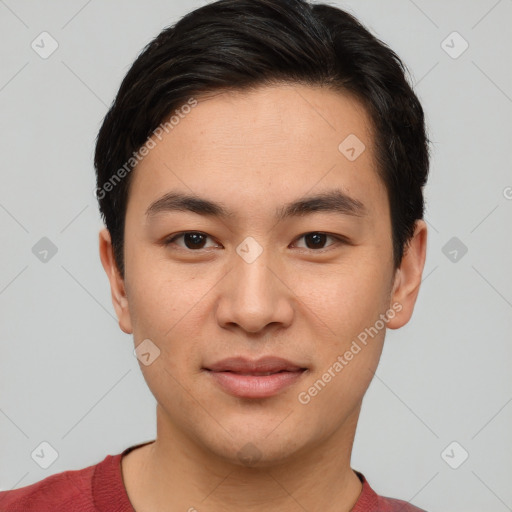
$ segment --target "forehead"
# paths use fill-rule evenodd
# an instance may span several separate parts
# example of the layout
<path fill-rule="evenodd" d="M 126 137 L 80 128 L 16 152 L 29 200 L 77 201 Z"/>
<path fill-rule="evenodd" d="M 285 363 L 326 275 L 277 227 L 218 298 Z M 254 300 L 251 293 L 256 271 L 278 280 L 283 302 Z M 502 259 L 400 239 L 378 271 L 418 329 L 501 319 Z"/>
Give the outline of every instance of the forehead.
<path fill-rule="evenodd" d="M 340 187 L 351 196 L 366 196 L 373 202 L 382 198 L 382 185 L 374 166 L 372 124 L 363 106 L 351 96 L 330 89 L 293 84 L 284 84 L 264 87 L 249 91 L 235 91 L 216 93 L 196 98 L 198 103 L 188 114 L 180 116 L 179 124 L 159 139 L 153 137 L 155 145 L 133 171 L 129 205 L 134 195 L 136 202 L 147 205 L 165 193 L 177 188 L 183 191 L 202 196 L 215 197 L 243 210 L 250 208 L 254 215 L 259 210 L 254 207 L 273 204 L 272 208 L 316 189 Z"/>

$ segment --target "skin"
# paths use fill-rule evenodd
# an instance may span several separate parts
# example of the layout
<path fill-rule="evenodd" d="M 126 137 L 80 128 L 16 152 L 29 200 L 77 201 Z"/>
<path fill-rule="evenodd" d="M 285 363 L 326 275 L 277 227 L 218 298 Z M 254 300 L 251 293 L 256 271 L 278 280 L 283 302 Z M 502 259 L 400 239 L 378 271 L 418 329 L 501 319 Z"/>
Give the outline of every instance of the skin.
<path fill-rule="evenodd" d="M 393 330 L 409 322 L 419 290 L 425 260 L 427 232 L 425 222 L 419 221 L 399 269 L 393 268 L 391 226 L 387 192 L 375 169 L 371 121 L 362 106 L 349 96 L 324 88 L 288 84 L 263 87 L 251 92 L 226 92 L 198 99 L 198 105 L 150 151 L 133 172 L 126 216 L 125 239 L 125 280 L 117 272 L 108 230 L 99 231 L 100 257 L 111 286 L 112 298 L 121 329 L 134 337 L 135 345 L 148 338 L 162 351 L 151 365 L 138 364 L 157 403 L 157 441 L 131 452 L 122 459 L 122 474 L 129 498 L 137 512 L 183 510 L 216 511 L 350 511 L 363 489 L 349 462 L 362 400 L 378 365 L 386 330 L 382 328 L 308 404 L 299 403 L 298 394 L 310 388 L 349 348 L 358 335 L 398 303 L 402 308 L 386 325 Z M 277 355 L 308 368 L 297 383 L 266 399 L 243 399 L 229 395 L 216 385 L 202 366 L 238 354 L 255 359 L 265 355 Z M 337 188 L 364 204 L 364 216 L 320 211 L 276 223 L 275 210 L 298 198 Z M 149 205 L 169 190 L 190 193 L 221 203 L 235 213 L 230 219 L 219 219 L 184 211 L 162 213 L 149 221 L 145 213 Z M 349 134 L 356 134 L 367 148 L 355 161 L 349 161 L 337 148 Z M 205 233 L 204 249 L 189 249 L 183 236 L 166 248 L 162 241 L 185 230 Z M 248 235 L 258 241 L 263 253 L 249 264 L 235 250 Z M 318 232 L 347 238 L 348 244 L 327 236 L 318 249 L 302 235 Z M 249 442 L 257 448 L 259 458 L 253 465 L 245 464 L 238 455 Z"/>

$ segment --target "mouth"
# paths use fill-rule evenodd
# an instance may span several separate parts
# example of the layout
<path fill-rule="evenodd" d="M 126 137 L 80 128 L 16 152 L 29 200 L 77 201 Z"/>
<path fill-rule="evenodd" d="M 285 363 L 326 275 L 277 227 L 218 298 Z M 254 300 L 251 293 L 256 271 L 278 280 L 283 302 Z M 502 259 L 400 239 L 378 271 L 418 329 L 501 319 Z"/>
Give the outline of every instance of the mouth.
<path fill-rule="evenodd" d="M 243 358 L 230 358 L 202 368 L 206 373 L 223 391 L 232 396 L 243 398 L 266 398 L 275 395 L 299 381 L 309 368 L 294 364 L 281 358 L 267 357 L 254 361 Z"/>
<path fill-rule="evenodd" d="M 291 370 L 268 371 L 270 372 L 238 372 L 227 370 L 224 371 L 227 373 L 233 373 L 237 375 L 252 376 L 265 376 L 274 375 L 278 373 L 280 373 L 287 372 Z M 299 370 L 294 370 L 297 371 L 303 370 L 301 369 Z"/>

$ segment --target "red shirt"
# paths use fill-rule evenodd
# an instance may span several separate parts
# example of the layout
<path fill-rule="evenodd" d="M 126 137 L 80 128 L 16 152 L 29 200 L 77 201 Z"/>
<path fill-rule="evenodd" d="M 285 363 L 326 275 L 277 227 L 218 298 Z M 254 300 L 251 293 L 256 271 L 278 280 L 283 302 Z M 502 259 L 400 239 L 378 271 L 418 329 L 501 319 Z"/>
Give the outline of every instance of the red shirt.
<path fill-rule="evenodd" d="M 121 458 L 132 450 L 147 443 L 143 443 L 128 448 L 121 453 L 113 456 L 108 454 L 105 459 L 97 464 L 78 470 L 66 471 L 52 475 L 40 481 L 24 487 L 8 491 L 0 492 L 0 512 L 135 512 L 130 502 L 122 480 L 121 463 Z M 379 496 L 372 489 L 361 472 L 355 471 L 362 483 L 362 491 L 356 503 L 350 512 L 426 512 L 405 501 Z"/>

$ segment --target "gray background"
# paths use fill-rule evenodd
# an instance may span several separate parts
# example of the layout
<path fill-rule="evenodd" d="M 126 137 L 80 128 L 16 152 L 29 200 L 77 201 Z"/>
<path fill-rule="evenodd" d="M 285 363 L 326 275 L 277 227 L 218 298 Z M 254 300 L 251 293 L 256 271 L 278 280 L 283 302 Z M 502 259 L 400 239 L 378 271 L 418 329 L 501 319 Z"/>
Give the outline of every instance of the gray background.
<path fill-rule="evenodd" d="M 0 0 L 0 100 L 1 160 L 0 223 L 2 242 L 0 273 L 1 356 L 0 361 L 0 489 L 22 487 L 59 471 L 82 468 L 155 436 L 155 402 L 144 381 L 133 353 L 133 339 L 120 331 L 111 302 L 108 282 L 98 257 L 98 231 L 102 226 L 93 192 L 95 182 L 92 158 L 97 129 L 127 70 L 140 50 L 162 29 L 205 1 L 54 1 Z M 426 111 L 433 144 L 431 174 L 426 193 L 430 237 L 424 280 L 412 321 L 401 330 L 388 332 L 381 363 L 365 399 L 353 452 L 352 467 L 363 472 L 378 493 L 406 499 L 429 511 L 512 511 L 512 427 L 511 260 L 512 186 L 511 163 L 512 57 L 512 0 L 450 1 L 370 0 L 330 3 L 347 8 L 400 55 L 410 68 L 413 82 Z M 44 470 L 30 456 L 46 440 L 58 453 L 58 458 Z M 45 60 L 30 45 L 46 30 L 60 46 Z M 44 264 L 31 250 L 43 237 L 49 238 L 59 251 Z M 450 33 L 457 31 L 470 46 L 461 55 L 464 41 Z M 461 465 L 465 449 L 470 455 Z"/>

